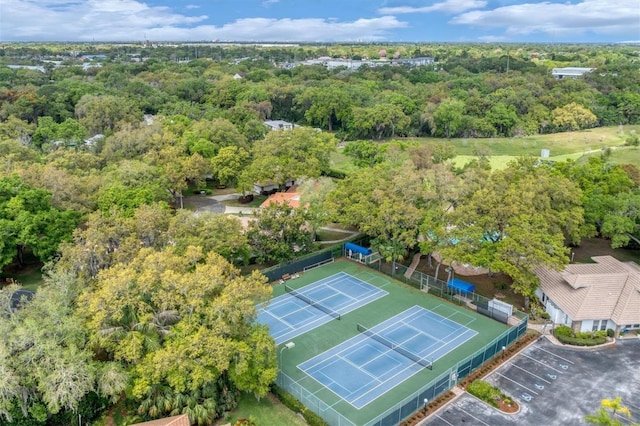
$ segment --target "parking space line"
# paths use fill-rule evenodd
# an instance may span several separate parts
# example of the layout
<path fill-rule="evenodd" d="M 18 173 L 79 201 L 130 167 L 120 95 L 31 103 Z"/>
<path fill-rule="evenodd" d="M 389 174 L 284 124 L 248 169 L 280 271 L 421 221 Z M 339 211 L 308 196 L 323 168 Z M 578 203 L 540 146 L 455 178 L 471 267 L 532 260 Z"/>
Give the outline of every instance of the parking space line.
<path fill-rule="evenodd" d="M 630 419 L 625 416 L 618 414 L 620 413 L 615 413 L 615 416 L 620 423 L 624 424 L 628 424 L 632 425 L 635 424 L 632 419 Z"/>
<path fill-rule="evenodd" d="M 551 382 L 521 367 L 515 364 L 511 364 L 515 367 L 520 369 L 528 374 L 541 380 L 547 383 L 547 384 L 551 384 Z"/>
<path fill-rule="evenodd" d="M 543 351 L 563 360 L 563 361 L 567 362 L 571 364 L 573 364 L 575 363 L 571 361 L 554 353 L 544 349 L 540 347 L 536 347 L 538 348 L 535 348 Z"/>
<path fill-rule="evenodd" d="M 540 395 L 537 392 L 530 389 L 520 383 L 516 381 L 497 372 L 496 373 L 496 374 L 514 383 L 523 388 L 536 395 Z"/>
<path fill-rule="evenodd" d="M 445 419 L 439 415 L 436 415 L 437 419 L 438 418 L 447 424 L 451 426 L 455 426 L 453 424 L 449 422 Z"/>
<path fill-rule="evenodd" d="M 488 426 L 492 426 L 487 423 L 479 419 L 468 412 L 461 408 L 458 408 L 458 409 L 471 417 L 484 425 Z"/>
<path fill-rule="evenodd" d="M 563 371 L 557 369 L 543 362 L 536 359 L 525 354 L 522 354 L 522 356 L 526 357 L 542 365 L 559 373 L 562 373 Z"/>

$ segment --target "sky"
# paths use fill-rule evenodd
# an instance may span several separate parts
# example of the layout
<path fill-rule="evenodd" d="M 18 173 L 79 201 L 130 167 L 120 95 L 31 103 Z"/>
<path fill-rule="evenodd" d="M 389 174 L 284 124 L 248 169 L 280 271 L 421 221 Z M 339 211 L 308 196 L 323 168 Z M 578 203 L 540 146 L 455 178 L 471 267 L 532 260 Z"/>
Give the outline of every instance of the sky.
<path fill-rule="evenodd" d="M 157 41 L 197 41 L 360 42 L 500 42 L 587 43 L 640 42 L 640 0 L 323 0 L 0 0 L 0 42 L 19 41 L 118 41 L 122 42 Z"/>

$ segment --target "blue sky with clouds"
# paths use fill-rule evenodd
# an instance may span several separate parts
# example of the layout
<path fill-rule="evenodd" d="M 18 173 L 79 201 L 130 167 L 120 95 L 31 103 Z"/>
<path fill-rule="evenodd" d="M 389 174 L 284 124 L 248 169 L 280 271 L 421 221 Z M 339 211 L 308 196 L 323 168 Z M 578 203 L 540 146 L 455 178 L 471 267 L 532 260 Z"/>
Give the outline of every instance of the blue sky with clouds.
<path fill-rule="evenodd" d="M 156 41 L 336 41 L 501 42 L 640 42 L 640 0 L 324 0 L 1 0 L 0 5 L 0 41 L 140 41 L 146 39 Z"/>

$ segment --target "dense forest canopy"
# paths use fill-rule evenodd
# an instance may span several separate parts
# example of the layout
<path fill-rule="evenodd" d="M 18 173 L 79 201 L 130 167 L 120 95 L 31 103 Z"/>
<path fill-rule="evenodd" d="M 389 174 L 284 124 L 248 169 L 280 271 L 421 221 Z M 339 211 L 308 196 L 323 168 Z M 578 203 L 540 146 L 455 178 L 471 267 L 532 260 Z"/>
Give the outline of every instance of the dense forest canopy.
<path fill-rule="evenodd" d="M 633 130 L 640 122 L 640 59 L 637 46 L 468 44 L 404 45 L 373 44 L 284 46 L 183 44 L 174 45 L 0 44 L 0 257 L 0 267 L 22 264 L 25 253 L 46 263 L 44 281 L 31 301 L 23 300 L 19 310 L 10 305 L 15 286 L 0 288 L 0 373 L 0 420 L 27 425 L 69 425 L 79 412 L 87 418 L 117 400 L 141 420 L 187 412 L 194 424 L 209 424 L 236 406 L 241 391 L 264 397 L 277 374 L 276 347 L 266 328 L 254 323 L 257 305 L 270 298 L 270 289 L 260 273 L 243 274 L 239 268 L 253 262 L 279 263 L 316 249 L 315 232 L 330 221 L 355 226 L 388 261 L 402 261 L 412 252 L 439 253 L 442 261 L 474 264 L 510 275 L 515 291 L 531 298 L 538 284 L 533 269 L 539 265 L 561 270 L 568 262 L 568 244 L 579 244 L 582 237 L 599 235 L 610 239 L 613 247 L 623 247 L 638 237 L 640 221 L 640 171 L 637 164 L 616 164 L 608 160 L 609 150 L 591 158 L 559 162 L 517 157 L 501 170 L 490 170 L 491 146 L 476 145 L 472 162 L 456 166 L 454 138 L 478 139 L 492 137 L 506 139 L 618 125 L 620 144 L 638 147 L 639 137 Z M 245 228 L 234 216 L 183 210 L 185 197 L 217 186 L 230 187 L 246 197 L 257 183 L 268 183 L 283 191 L 292 180 L 302 181 L 300 209 L 274 204 L 256 213 Z M 579 78 L 555 79 L 550 70 L 559 67 L 592 68 Z M 295 124 L 292 130 L 269 131 L 264 120 L 284 120 Z M 424 65 L 399 64 L 392 59 L 433 58 Z M 350 167 L 337 171 L 334 156 L 345 157 Z M 330 60 L 343 60 L 341 67 L 324 66 Z M 350 68 L 351 61 L 368 61 L 358 68 Z"/>

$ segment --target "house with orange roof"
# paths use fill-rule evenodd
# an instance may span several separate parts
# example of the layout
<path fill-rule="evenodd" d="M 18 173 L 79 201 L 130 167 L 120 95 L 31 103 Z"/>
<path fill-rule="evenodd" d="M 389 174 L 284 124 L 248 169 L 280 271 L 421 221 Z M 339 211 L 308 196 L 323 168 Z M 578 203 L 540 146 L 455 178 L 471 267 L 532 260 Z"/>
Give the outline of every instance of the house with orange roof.
<path fill-rule="evenodd" d="M 269 206 L 272 204 L 287 204 L 293 208 L 296 209 L 300 207 L 300 198 L 301 194 L 297 192 L 297 186 L 293 186 L 285 192 L 278 192 L 269 196 L 260 206 L 260 208 L 264 208 Z"/>
<path fill-rule="evenodd" d="M 536 269 L 536 275 L 541 279 L 536 294 L 543 304 L 552 321 L 556 324 L 568 325 L 576 332 L 580 332 L 613 329 L 617 337 L 621 331 L 632 330 L 640 330 L 640 266 L 632 262 L 622 262 L 610 256 L 597 256 L 592 258 L 595 263 L 587 264 L 571 264 L 560 272 L 541 267 Z"/>

